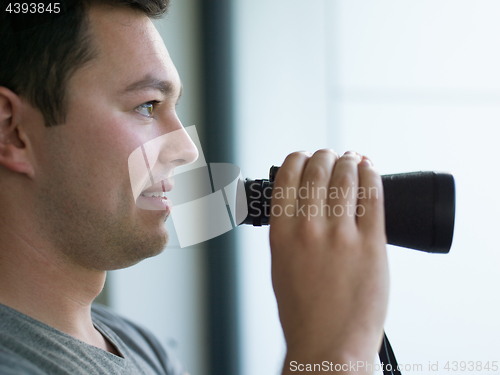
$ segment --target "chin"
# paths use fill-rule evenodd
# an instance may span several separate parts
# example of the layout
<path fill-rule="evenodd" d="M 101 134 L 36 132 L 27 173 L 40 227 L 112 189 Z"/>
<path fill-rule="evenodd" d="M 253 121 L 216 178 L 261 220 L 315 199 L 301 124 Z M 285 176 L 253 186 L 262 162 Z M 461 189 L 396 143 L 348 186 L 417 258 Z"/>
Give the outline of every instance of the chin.
<path fill-rule="evenodd" d="M 164 248 L 160 250 L 143 254 L 136 254 L 136 256 L 123 258 L 119 260 L 116 259 L 109 263 L 103 270 L 105 271 L 109 271 L 123 269 L 133 266 L 139 263 L 144 260 L 158 255 L 163 252 Z"/>
<path fill-rule="evenodd" d="M 156 256 L 162 253 L 166 247 L 169 239 L 168 232 L 164 225 L 159 232 L 138 237 L 128 236 L 123 237 L 118 241 L 114 241 L 113 245 L 106 247 L 111 251 L 106 251 L 106 253 L 91 260 L 89 259 L 93 264 L 94 268 L 105 271 L 127 268 L 141 262 L 142 260 Z"/>
<path fill-rule="evenodd" d="M 168 241 L 168 233 L 165 229 L 165 232 L 163 236 L 158 236 L 156 241 L 151 241 L 147 244 L 145 244 L 132 253 L 128 252 L 125 255 L 122 259 L 124 261 L 116 269 L 126 268 L 134 265 L 144 260 L 158 255 L 162 253 L 165 249 L 167 245 Z"/>

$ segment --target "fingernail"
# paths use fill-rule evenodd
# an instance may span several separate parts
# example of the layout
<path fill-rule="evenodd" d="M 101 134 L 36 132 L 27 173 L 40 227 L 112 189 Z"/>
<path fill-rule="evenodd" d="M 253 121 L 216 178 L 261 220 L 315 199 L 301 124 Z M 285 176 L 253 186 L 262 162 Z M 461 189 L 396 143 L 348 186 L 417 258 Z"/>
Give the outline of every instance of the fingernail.
<path fill-rule="evenodd" d="M 373 166 L 372 162 L 370 161 L 372 160 L 370 160 L 364 156 L 363 157 L 363 158 L 361 162 L 360 161 L 360 165 L 365 166 Z"/>
<path fill-rule="evenodd" d="M 352 151 L 347 151 L 343 154 L 346 155 L 356 155 L 356 152 Z"/>

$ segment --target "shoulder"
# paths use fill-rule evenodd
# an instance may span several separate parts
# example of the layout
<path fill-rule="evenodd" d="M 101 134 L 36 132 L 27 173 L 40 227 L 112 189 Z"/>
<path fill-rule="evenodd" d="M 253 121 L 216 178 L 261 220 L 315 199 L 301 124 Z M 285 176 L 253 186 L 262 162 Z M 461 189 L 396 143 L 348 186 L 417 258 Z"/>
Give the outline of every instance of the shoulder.
<path fill-rule="evenodd" d="M 39 332 L 37 331 L 38 327 L 35 320 L 7 306 L 0 304 L 0 375 L 46 375 L 46 373 L 33 364 L 30 358 L 33 358 L 33 354 L 36 346 Z"/>
<path fill-rule="evenodd" d="M 0 346 L 0 374 L 5 375 L 47 375 L 46 373 L 25 358 L 24 358 L 13 352 L 4 347 Z"/>

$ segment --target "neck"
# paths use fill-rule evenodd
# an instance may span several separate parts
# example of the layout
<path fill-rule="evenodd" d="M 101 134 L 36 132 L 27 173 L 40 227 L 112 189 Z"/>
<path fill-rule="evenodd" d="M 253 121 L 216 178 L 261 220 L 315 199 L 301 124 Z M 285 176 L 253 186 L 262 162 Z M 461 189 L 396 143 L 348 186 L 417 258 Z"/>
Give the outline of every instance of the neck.
<path fill-rule="evenodd" d="M 44 243 L 26 235 L 26 231 L 22 232 L 8 227 L 3 221 L 0 226 L 0 236 L 2 243 L 0 250 L 0 302 L 20 312 L 92 345 L 106 349 L 106 344 L 101 336 L 93 326 L 90 313 L 91 303 L 103 288 L 107 272 L 103 271 L 84 269 L 59 258 L 56 252 Z"/>

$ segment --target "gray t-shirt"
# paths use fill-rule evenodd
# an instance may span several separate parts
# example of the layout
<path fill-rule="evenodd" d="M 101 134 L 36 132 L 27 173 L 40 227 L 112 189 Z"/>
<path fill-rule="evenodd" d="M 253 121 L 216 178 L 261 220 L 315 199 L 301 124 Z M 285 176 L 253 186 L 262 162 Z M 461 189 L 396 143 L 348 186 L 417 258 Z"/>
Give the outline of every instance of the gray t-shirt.
<path fill-rule="evenodd" d="M 0 375 L 11 375 L 114 375 L 183 375 L 184 371 L 169 355 L 166 350 L 151 333 L 125 319 L 118 316 L 109 309 L 99 305 L 93 305 L 92 310 L 92 318 L 94 325 L 117 349 L 122 356 L 120 357 L 85 343 L 65 333 L 40 322 L 4 305 L 0 304 Z"/>

